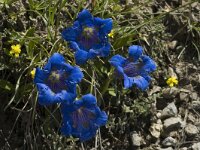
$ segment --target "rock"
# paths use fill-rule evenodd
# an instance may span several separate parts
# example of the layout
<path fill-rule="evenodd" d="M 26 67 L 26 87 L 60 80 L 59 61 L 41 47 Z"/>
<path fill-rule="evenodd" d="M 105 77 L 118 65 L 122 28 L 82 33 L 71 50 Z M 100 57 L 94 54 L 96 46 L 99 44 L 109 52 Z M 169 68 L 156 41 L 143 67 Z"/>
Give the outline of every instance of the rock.
<path fill-rule="evenodd" d="M 138 133 L 134 132 L 133 132 L 131 136 L 131 139 L 133 146 L 138 147 L 141 145 L 142 138 L 141 137 Z"/>
<path fill-rule="evenodd" d="M 171 137 L 168 137 L 164 139 L 162 143 L 162 144 L 164 147 L 175 146 L 177 142 L 177 140 Z"/>
<path fill-rule="evenodd" d="M 161 91 L 161 87 L 159 86 L 153 86 L 153 89 L 149 91 L 151 92 L 148 93 L 149 95 L 150 96 L 153 94 Z"/>
<path fill-rule="evenodd" d="M 168 47 L 171 49 L 175 49 L 177 45 L 178 42 L 174 40 L 174 41 L 168 43 Z"/>
<path fill-rule="evenodd" d="M 162 124 L 162 122 L 159 118 L 156 122 L 158 124 Z"/>
<path fill-rule="evenodd" d="M 184 86 L 185 89 L 185 86 L 189 85 L 191 81 L 190 81 L 188 77 L 183 77 L 181 78 L 180 78 L 179 82 L 179 86 L 183 86 L 182 87 Z M 191 87 L 187 87 L 187 89 L 191 88 L 192 89 Z"/>
<path fill-rule="evenodd" d="M 198 143 L 194 143 L 192 146 L 192 150 L 200 150 L 200 142 Z"/>
<path fill-rule="evenodd" d="M 166 88 L 162 90 L 162 94 L 164 98 L 169 99 L 175 98 L 179 91 L 180 90 L 175 87 L 171 87 L 173 88 Z"/>
<path fill-rule="evenodd" d="M 179 111 L 178 109 L 179 113 L 179 115 L 180 115 L 184 118 L 185 117 L 186 109 L 183 107 L 179 107 Z"/>
<path fill-rule="evenodd" d="M 198 129 L 200 132 L 200 119 L 199 121 L 195 121 L 195 124 L 194 124 Z"/>
<path fill-rule="evenodd" d="M 161 148 L 158 150 L 175 150 L 171 147 L 167 147 L 169 148 Z"/>
<path fill-rule="evenodd" d="M 180 92 L 184 92 L 189 94 L 191 91 L 190 90 L 185 88 L 181 88 L 180 91 Z"/>
<path fill-rule="evenodd" d="M 180 150 L 188 150 L 188 148 L 187 147 L 184 147 L 180 148 Z"/>
<path fill-rule="evenodd" d="M 163 110 L 168 104 L 168 103 L 165 98 L 158 98 L 160 97 L 156 98 L 156 109 L 159 110 Z"/>
<path fill-rule="evenodd" d="M 176 77 L 174 78 L 178 79 L 178 77 L 173 68 L 171 67 L 169 67 L 168 70 L 169 77 Z"/>
<path fill-rule="evenodd" d="M 195 92 L 191 93 L 190 96 L 191 100 L 197 100 L 198 98 L 198 94 Z"/>
<path fill-rule="evenodd" d="M 173 137 L 178 137 L 179 135 L 180 134 L 176 131 L 170 131 L 172 132 L 168 133 L 168 136 Z M 167 137 L 166 135 L 165 137 Z"/>
<path fill-rule="evenodd" d="M 160 119 L 161 117 L 161 113 L 159 111 L 156 115 L 156 117 Z"/>
<path fill-rule="evenodd" d="M 191 108 L 192 109 L 193 109 L 198 112 L 200 112 L 200 101 L 192 101 Z"/>
<path fill-rule="evenodd" d="M 161 119 L 163 119 L 176 116 L 178 111 L 177 112 L 177 108 L 174 103 L 173 101 L 172 103 L 171 103 L 166 107 L 164 108 L 161 114 Z"/>
<path fill-rule="evenodd" d="M 175 67 L 175 71 L 178 75 L 180 78 L 184 77 L 184 75 L 186 68 L 187 64 L 183 62 L 178 62 L 180 63 L 176 63 Z M 178 49 L 178 47 L 180 46 L 176 47 L 177 51 Z M 182 49 L 182 47 L 179 48 Z"/>
<path fill-rule="evenodd" d="M 188 93 L 180 92 L 179 97 L 181 101 L 185 101 L 188 102 L 189 98 L 189 94 Z"/>
<path fill-rule="evenodd" d="M 188 122 L 194 123 L 196 120 L 196 118 L 190 113 L 189 112 L 187 119 Z"/>
<path fill-rule="evenodd" d="M 185 131 L 186 135 L 189 137 L 193 137 L 199 133 L 198 129 L 195 125 L 189 124 L 187 126 L 186 124 Z"/>
<path fill-rule="evenodd" d="M 152 136 L 157 139 L 159 138 L 162 130 L 163 126 L 162 124 L 155 123 L 153 124 L 152 125 L 149 130 Z"/>
<path fill-rule="evenodd" d="M 196 8 L 198 6 L 198 2 L 195 2 L 191 4 L 192 9 L 193 8 Z M 200 10 L 200 9 L 199 8 L 199 10 Z"/>
<path fill-rule="evenodd" d="M 178 117 L 173 117 L 169 118 L 165 120 L 164 121 L 164 125 L 163 126 L 165 131 L 169 132 L 172 131 L 179 129 L 181 127 L 182 123 L 181 119 Z"/>

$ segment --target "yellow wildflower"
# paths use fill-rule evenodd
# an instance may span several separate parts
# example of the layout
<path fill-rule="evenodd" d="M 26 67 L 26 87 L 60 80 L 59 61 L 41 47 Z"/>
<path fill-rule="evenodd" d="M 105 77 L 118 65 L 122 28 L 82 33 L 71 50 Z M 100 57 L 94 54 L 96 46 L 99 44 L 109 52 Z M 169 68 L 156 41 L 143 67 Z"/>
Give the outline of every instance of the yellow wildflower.
<path fill-rule="evenodd" d="M 173 86 L 178 84 L 178 81 L 176 77 L 171 77 L 167 79 L 166 83 L 171 87 L 173 87 Z"/>
<path fill-rule="evenodd" d="M 109 37 L 114 38 L 114 30 L 110 30 L 112 31 L 108 34 Z"/>
<path fill-rule="evenodd" d="M 19 44 L 15 44 L 17 45 L 13 45 L 11 46 L 10 55 L 14 55 L 16 58 L 20 56 L 19 55 L 21 52 L 21 45 Z"/>
<path fill-rule="evenodd" d="M 35 68 L 30 72 L 32 79 L 34 79 L 36 70 Z"/>

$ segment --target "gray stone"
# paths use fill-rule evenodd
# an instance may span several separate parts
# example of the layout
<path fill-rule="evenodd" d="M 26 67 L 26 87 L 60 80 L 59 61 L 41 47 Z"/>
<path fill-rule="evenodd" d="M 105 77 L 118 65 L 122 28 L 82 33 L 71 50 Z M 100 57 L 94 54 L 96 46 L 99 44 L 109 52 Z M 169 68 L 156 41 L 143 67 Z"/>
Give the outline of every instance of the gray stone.
<path fill-rule="evenodd" d="M 157 139 L 159 138 L 162 130 L 163 126 L 162 124 L 155 123 L 153 124 L 152 125 L 149 130 L 152 136 Z"/>
<path fill-rule="evenodd" d="M 177 142 L 177 140 L 171 137 L 168 137 L 164 139 L 162 143 L 162 144 L 164 147 L 175 146 Z"/>
<path fill-rule="evenodd" d="M 179 115 L 183 117 L 185 116 L 186 110 L 184 107 L 179 107 L 179 111 L 178 109 L 179 113 Z"/>
<path fill-rule="evenodd" d="M 199 132 L 200 130 L 200 120 L 199 120 L 197 121 L 196 121 L 194 125 L 198 128 Z"/>
<path fill-rule="evenodd" d="M 164 130 L 165 130 L 169 132 L 170 131 L 174 131 L 180 128 L 182 124 L 182 122 L 180 118 L 178 117 L 173 117 L 169 118 L 165 120 L 164 121 L 164 126 L 163 124 Z"/>
<path fill-rule="evenodd" d="M 161 114 L 161 119 L 163 119 L 176 116 L 178 111 L 177 112 L 177 108 L 174 103 L 173 101 L 172 103 L 171 103 L 166 107 L 164 108 Z"/>
<path fill-rule="evenodd" d="M 182 88 L 181 87 L 180 92 L 184 92 L 189 94 L 191 92 L 188 88 L 187 90 L 184 86 L 184 88 Z"/>
<path fill-rule="evenodd" d="M 160 97 L 156 98 L 156 104 L 155 102 L 156 106 L 155 112 L 157 110 L 162 110 L 168 105 L 168 101 L 167 103 L 168 99 L 167 101 L 166 98 L 158 98 Z M 170 99 L 170 101 L 171 101 L 171 100 Z"/>
<path fill-rule="evenodd" d="M 169 99 L 173 98 L 178 94 L 179 90 L 178 88 L 174 87 L 170 88 L 166 88 L 162 90 L 162 94 L 164 98 Z"/>
<path fill-rule="evenodd" d="M 188 150 L 188 148 L 187 147 L 184 147 L 180 148 L 180 150 Z"/>
<path fill-rule="evenodd" d="M 174 41 L 168 43 L 168 47 L 171 49 L 175 49 L 177 45 L 178 42 L 174 40 Z"/>
<path fill-rule="evenodd" d="M 200 101 L 192 101 L 191 108 L 195 110 L 196 111 L 200 112 Z"/>
<path fill-rule="evenodd" d="M 164 137 L 166 137 L 170 136 L 171 137 L 178 137 L 179 135 L 180 134 L 176 131 L 171 131 L 171 132 L 167 134 L 168 135 Z"/>
<path fill-rule="evenodd" d="M 189 124 L 187 126 L 186 124 L 185 131 L 186 135 L 190 137 L 197 135 L 199 133 L 198 129 L 195 125 Z"/>
<path fill-rule="evenodd" d="M 189 113 L 187 119 L 188 122 L 195 123 L 196 121 L 196 119 L 193 114 Z"/>
<path fill-rule="evenodd" d="M 171 147 L 167 147 L 169 148 L 161 148 L 158 150 L 175 150 Z"/>
<path fill-rule="evenodd" d="M 174 77 L 178 79 L 178 78 L 173 68 L 171 67 L 168 68 L 168 73 L 170 77 Z"/>
<path fill-rule="evenodd" d="M 198 94 L 195 92 L 194 92 L 190 94 L 190 98 L 193 100 L 198 100 Z"/>
<path fill-rule="evenodd" d="M 191 6 L 192 8 L 198 10 L 196 11 L 200 11 L 200 3 L 196 2 L 192 3 Z"/>
<path fill-rule="evenodd" d="M 161 113 L 159 111 L 156 115 L 156 116 L 159 120 L 161 117 Z"/>
<path fill-rule="evenodd" d="M 192 146 L 192 150 L 200 150 L 200 142 L 198 143 L 194 143 Z"/>
<path fill-rule="evenodd" d="M 150 90 L 148 94 L 151 96 L 152 95 L 155 93 L 160 92 L 162 88 L 159 86 L 153 86 L 153 89 Z"/>
<path fill-rule="evenodd" d="M 179 97 L 181 101 L 186 101 L 186 103 L 189 99 L 189 94 L 184 92 L 180 92 Z"/>
<path fill-rule="evenodd" d="M 133 146 L 139 147 L 141 144 L 142 139 L 140 135 L 135 132 L 133 132 L 131 136 L 131 138 Z"/>
<path fill-rule="evenodd" d="M 161 136 L 159 136 L 163 138 L 172 137 L 178 137 L 179 135 L 178 131 L 177 130 L 175 131 L 169 131 L 165 129 L 161 131 L 164 131 L 162 132 L 161 132 Z"/>

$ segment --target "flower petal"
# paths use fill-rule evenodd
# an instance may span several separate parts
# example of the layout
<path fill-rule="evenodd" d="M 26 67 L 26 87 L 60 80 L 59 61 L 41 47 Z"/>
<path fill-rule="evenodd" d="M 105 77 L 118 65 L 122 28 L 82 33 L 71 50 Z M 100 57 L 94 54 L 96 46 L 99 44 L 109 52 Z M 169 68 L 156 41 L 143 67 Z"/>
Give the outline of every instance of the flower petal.
<path fill-rule="evenodd" d="M 67 82 L 70 82 L 70 84 L 74 84 L 79 83 L 82 79 L 84 75 L 83 74 L 79 67 L 76 66 L 71 70 L 70 75 L 67 79 Z"/>
<path fill-rule="evenodd" d="M 80 48 L 78 44 L 77 43 L 77 42 L 70 41 L 69 47 L 73 50 L 76 51 L 80 50 Z"/>
<path fill-rule="evenodd" d="M 44 70 L 39 69 L 41 68 L 36 68 L 35 77 L 34 76 L 34 81 L 35 85 L 37 83 L 44 83 L 44 80 L 48 77 L 49 73 L 46 69 L 46 71 Z"/>
<path fill-rule="evenodd" d="M 141 46 L 137 45 L 133 45 L 129 47 L 129 57 L 133 62 L 134 60 L 134 62 L 138 60 L 142 54 L 143 50 Z"/>
<path fill-rule="evenodd" d="M 64 62 L 65 64 L 65 58 L 63 57 L 64 56 L 58 53 L 54 53 L 50 58 L 48 61 L 48 63 L 44 66 L 44 70 L 48 70 L 50 73 L 52 66 L 53 65 L 58 66 L 63 64 Z"/>
<path fill-rule="evenodd" d="M 75 52 L 75 58 L 76 64 L 81 65 L 86 63 L 89 58 L 88 57 L 88 52 L 87 51 L 79 50 Z"/>
<path fill-rule="evenodd" d="M 154 61 L 149 57 L 145 55 L 144 54 L 141 58 L 143 62 L 144 66 L 141 68 L 147 72 L 151 72 L 156 70 L 156 65 Z"/>
<path fill-rule="evenodd" d="M 76 95 L 75 93 L 68 93 L 68 92 L 64 90 L 61 92 L 56 94 L 55 95 L 52 91 L 47 85 L 41 83 L 37 83 L 37 88 L 39 92 L 38 100 L 39 100 L 38 102 L 42 105 L 48 105 L 56 103 L 64 102 L 65 103 L 69 103 L 69 104 L 75 99 Z"/>
<path fill-rule="evenodd" d="M 70 121 L 71 117 L 70 118 L 70 113 L 71 113 L 77 110 L 76 105 L 73 104 L 77 101 L 75 100 L 73 100 L 70 104 L 68 103 L 61 103 L 61 112 L 63 119 L 64 122 L 66 122 Z"/>
<path fill-rule="evenodd" d="M 101 111 L 98 106 L 96 109 L 96 112 L 98 116 L 96 122 L 96 123 L 99 127 L 105 125 L 107 123 L 108 117 L 106 113 L 104 112 L 106 111 Z"/>
<path fill-rule="evenodd" d="M 67 41 L 75 41 L 77 37 L 77 36 L 81 34 L 81 27 L 78 21 L 75 21 L 72 27 L 69 27 L 63 30 L 62 33 L 62 37 Z"/>
<path fill-rule="evenodd" d="M 144 91 L 145 90 L 148 88 L 149 84 L 149 83 L 146 79 L 141 76 L 136 76 L 138 77 L 133 77 L 134 79 L 134 85 L 135 83 L 137 87 Z"/>
<path fill-rule="evenodd" d="M 91 25 L 93 21 L 93 17 L 90 12 L 86 9 L 83 9 L 78 15 L 77 19 L 82 26 L 87 25 Z"/>
<path fill-rule="evenodd" d="M 64 121 L 62 126 L 61 129 L 61 133 L 66 136 L 70 136 L 72 131 L 72 129 L 69 123 Z"/>
<path fill-rule="evenodd" d="M 96 105 L 97 104 L 96 97 L 91 94 L 86 94 L 88 95 L 84 95 L 82 98 L 82 100 L 84 104 L 84 106 L 88 108 Z"/>
<path fill-rule="evenodd" d="M 103 57 L 107 57 L 110 53 L 111 46 L 110 43 L 107 43 L 99 49 L 95 50 L 99 52 L 99 56 Z"/>
<path fill-rule="evenodd" d="M 93 49 L 90 49 L 87 55 L 88 59 L 92 59 L 96 57 L 98 54 L 99 56 L 99 52 Z"/>
<path fill-rule="evenodd" d="M 62 34 L 62 37 L 67 41 L 75 41 L 77 37 L 77 35 L 78 35 L 76 30 L 72 27 L 71 27 L 64 29 L 61 34 Z"/>
<path fill-rule="evenodd" d="M 102 19 L 98 17 L 96 17 L 95 16 L 94 21 L 95 26 L 99 26 L 100 31 L 101 35 L 102 33 L 105 34 L 109 34 L 111 32 L 112 28 L 113 22 L 111 18 L 106 19 Z"/>
<path fill-rule="evenodd" d="M 124 75 L 124 88 L 127 89 L 131 87 L 132 87 L 132 86 L 134 82 L 132 77 L 128 77 L 127 75 Z"/>
<path fill-rule="evenodd" d="M 115 67 L 120 66 L 122 67 L 126 61 L 126 58 L 125 58 L 120 55 L 116 55 L 112 57 L 109 61 L 111 64 L 112 65 Z"/>
<path fill-rule="evenodd" d="M 149 82 L 151 81 L 151 77 L 149 75 L 145 74 L 141 74 L 142 77 L 146 79 L 144 80 L 148 80 L 146 81 Z"/>

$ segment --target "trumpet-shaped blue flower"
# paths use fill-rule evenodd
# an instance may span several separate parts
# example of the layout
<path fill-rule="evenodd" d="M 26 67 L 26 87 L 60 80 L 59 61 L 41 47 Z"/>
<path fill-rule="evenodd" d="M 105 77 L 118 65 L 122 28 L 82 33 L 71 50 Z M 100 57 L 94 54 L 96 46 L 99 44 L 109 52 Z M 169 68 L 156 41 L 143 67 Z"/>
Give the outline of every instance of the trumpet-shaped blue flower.
<path fill-rule="evenodd" d="M 65 61 L 64 57 L 60 54 L 58 53 L 54 53 L 50 58 L 47 63 L 44 67 L 43 69 L 37 68 L 35 73 L 34 82 L 37 86 L 39 93 L 38 99 L 40 104 L 45 105 L 62 102 L 70 103 L 72 101 L 76 98 L 76 84 L 80 82 L 83 77 L 83 74 L 80 69 L 76 66 L 74 67 L 65 62 Z"/>
<path fill-rule="evenodd" d="M 125 88 L 129 88 L 133 86 L 134 84 L 139 88 L 142 90 L 146 90 L 149 85 L 151 78 L 148 74 L 156 69 L 156 65 L 154 61 L 149 57 L 145 55 L 142 55 L 143 50 L 141 46 L 135 45 L 129 47 L 129 54 L 128 58 L 125 58 L 120 55 L 116 55 L 112 57 L 109 61 L 115 68 L 115 71 L 119 77 L 124 79 L 124 86 Z"/>
<path fill-rule="evenodd" d="M 82 99 L 74 101 L 71 105 L 67 104 L 65 104 L 61 106 L 61 110 L 63 118 L 63 125 L 61 129 L 61 132 L 65 135 L 70 136 L 68 135 L 72 135 L 80 139 L 80 141 L 85 141 L 90 139 L 95 136 L 97 129 L 101 126 L 105 125 L 107 121 L 108 118 L 105 112 L 100 110 L 100 109 L 97 105 L 96 99 L 93 95 L 89 94 L 82 96 Z"/>
<path fill-rule="evenodd" d="M 72 27 L 69 27 L 65 29 L 62 33 L 62 37 L 67 41 L 69 41 L 70 45 L 70 46 L 75 52 L 75 59 L 77 64 L 84 64 L 89 59 L 91 59 L 97 56 L 105 57 L 109 55 L 110 51 L 110 44 L 108 41 L 108 35 L 111 31 L 112 27 L 112 19 L 108 18 L 109 19 L 102 19 L 97 17 L 93 17 L 88 10 L 84 9 L 83 11 L 79 13 L 77 19 L 74 23 Z"/>

